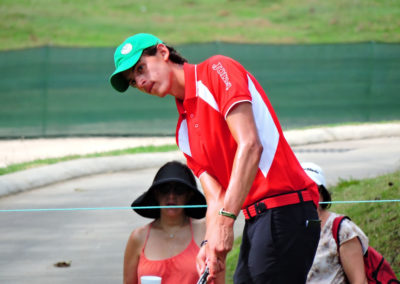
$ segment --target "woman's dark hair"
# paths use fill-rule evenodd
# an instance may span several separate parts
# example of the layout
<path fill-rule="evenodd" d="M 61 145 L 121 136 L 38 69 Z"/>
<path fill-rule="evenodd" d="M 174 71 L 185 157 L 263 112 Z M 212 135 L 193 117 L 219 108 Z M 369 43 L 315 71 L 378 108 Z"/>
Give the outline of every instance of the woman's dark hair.
<path fill-rule="evenodd" d="M 181 65 L 187 62 L 188 62 L 185 58 L 178 53 L 173 47 L 166 45 L 170 53 L 169 59 L 174 63 L 178 64 L 182 64 Z M 154 45 L 143 50 L 142 55 L 153 56 L 156 54 L 157 50 L 157 45 Z"/>
<path fill-rule="evenodd" d="M 329 191 L 322 185 L 319 185 L 318 187 L 320 195 L 322 196 L 322 201 L 325 202 L 330 202 L 331 200 L 331 195 Z M 329 203 L 324 203 L 319 205 L 322 209 L 326 209 L 330 208 L 331 204 Z"/>

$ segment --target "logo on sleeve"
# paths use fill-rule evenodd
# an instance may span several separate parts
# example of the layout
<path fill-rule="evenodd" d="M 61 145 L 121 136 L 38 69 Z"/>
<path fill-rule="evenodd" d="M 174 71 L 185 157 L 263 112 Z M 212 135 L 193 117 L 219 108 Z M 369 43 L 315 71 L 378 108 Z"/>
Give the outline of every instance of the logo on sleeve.
<path fill-rule="evenodd" d="M 227 92 L 232 85 L 230 81 L 227 73 L 225 69 L 219 61 L 217 64 L 213 64 L 212 67 L 212 69 L 216 71 L 219 75 L 220 77 L 223 81 L 225 84 L 226 90 Z"/>

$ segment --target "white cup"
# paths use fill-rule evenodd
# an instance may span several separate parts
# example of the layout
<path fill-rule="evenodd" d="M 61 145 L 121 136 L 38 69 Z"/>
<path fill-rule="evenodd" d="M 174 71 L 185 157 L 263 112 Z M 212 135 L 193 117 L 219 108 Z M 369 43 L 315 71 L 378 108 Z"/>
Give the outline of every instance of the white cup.
<path fill-rule="evenodd" d="M 156 276 L 141 276 L 141 284 L 161 284 L 161 279 L 163 278 Z"/>

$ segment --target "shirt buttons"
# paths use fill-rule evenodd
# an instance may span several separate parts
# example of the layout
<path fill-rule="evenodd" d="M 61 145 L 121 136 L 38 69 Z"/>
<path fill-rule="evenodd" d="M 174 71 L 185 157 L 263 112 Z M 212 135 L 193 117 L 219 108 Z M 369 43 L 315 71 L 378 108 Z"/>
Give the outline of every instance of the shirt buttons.
<path fill-rule="evenodd" d="M 194 114 L 190 114 L 190 118 L 194 118 Z"/>
<path fill-rule="evenodd" d="M 200 127 L 198 126 L 200 125 L 196 123 L 194 126 L 196 128 Z"/>

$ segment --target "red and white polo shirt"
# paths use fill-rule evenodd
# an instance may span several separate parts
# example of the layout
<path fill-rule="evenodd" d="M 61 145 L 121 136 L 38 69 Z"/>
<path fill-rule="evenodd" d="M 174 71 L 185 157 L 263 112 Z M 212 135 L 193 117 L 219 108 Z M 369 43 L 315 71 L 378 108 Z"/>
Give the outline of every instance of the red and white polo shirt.
<path fill-rule="evenodd" d="M 236 61 L 224 56 L 216 55 L 197 65 L 184 64 L 185 78 L 185 101 L 176 100 L 177 108 L 180 115 L 177 126 L 176 133 L 177 144 L 187 159 L 187 163 L 198 178 L 204 171 L 215 178 L 225 190 L 228 187 L 237 145 L 231 134 L 226 121 L 226 117 L 232 107 L 239 103 L 246 102 L 251 103 L 259 137 L 263 146 L 263 150 L 259 164 L 259 169 L 249 193 L 244 203 L 243 208 L 257 201 L 269 196 L 308 188 L 312 191 L 314 203 L 318 206 L 319 196 L 317 186 L 305 173 L 283 135 L 278 119 L 265 93 L 255 78 Z"/>

